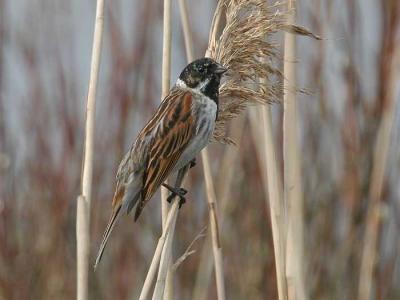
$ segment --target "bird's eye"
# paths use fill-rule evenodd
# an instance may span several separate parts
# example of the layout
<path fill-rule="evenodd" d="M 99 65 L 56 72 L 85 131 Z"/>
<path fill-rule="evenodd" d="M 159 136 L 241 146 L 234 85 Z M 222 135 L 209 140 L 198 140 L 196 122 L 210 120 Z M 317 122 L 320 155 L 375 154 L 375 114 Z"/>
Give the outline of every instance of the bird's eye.
<path fill-rule="evenodd" d="M 200 66 L 199 65 L 198 70 L 200 73 L 204 73 L 205 69 L 203 66 Z"/>

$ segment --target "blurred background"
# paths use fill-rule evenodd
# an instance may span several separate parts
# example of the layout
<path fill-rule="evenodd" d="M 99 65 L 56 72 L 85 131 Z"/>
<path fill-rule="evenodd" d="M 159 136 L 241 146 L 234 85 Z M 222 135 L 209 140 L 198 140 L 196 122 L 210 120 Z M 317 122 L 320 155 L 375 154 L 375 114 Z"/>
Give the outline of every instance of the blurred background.
<path fill-rule="evenodd" d="M 298 96 L 305 229 L 304 258 L 306 287 L 310 299 L 355 299 L 358 287 L 363 239 L 366 224 L 374 146 L 380 121 L 386 109 L 394 102 L 394 120 L 380 204 L 382 208 L 378 230 L 377 257 L 373 275 L 373 299 L 400 299 L 400 113 L 395 101 L 399 96 L 400 6 L 396 0 L 298 0 L 297 23 L 322 36 L 323 42 L 297 37 L 297 64 L 298 86 L 309 92 Z M 0 299 L 74 299 L 76 292 L 75 225 L 76 199 L 79 194 L 84 133 L 84 121 L 94 23 L 95 1 L 29 0 L 0 0 Z M 162 21 L 163 1 L 115 0 L 106 2 L 104 43 L 97 101 L 96 118 L 93 195 L 91 215 L 91 257 L 93 262 L 110 213 L 115 174 L 120 160 L 138 132 L 155 110 L 160 100 L 161 87 Z M 213 144 L 209 146 L 222 223 L 221 228 L 227 299 L 277 299 L 276 279 L 269 210 L 261 163 L 249 124 L 248 113 L 230 123 L 230 131 L 237 143 L 236 147 Z M 131 216 L 122 218 L 112 236 L 101 265 L 96 273 L 90 272 L 90 299 L 136 299 L 140 292 L 161 228 L 159 192 L 135 224 Z M 209 222 L 201 164 L 190 171 L 188 200 L 179 213 L 173 257 L 178 258 Z M 176 269 L 175 292 L 177 299 L 216 299 L 215 284 L 207 254 L 201 254 L 208 238 L 202 237 L 192 246 L 197 252 L 189 257 Z M 215 1 L 188 0 L 196 57 L 201 57 L 205 52 Z M 186 60 L 177 0 L 173 2 L 172 82 L 176 79 Z M 279 162 L 282 167 L 282 105 L 274 104 L 272 108 Z"/>

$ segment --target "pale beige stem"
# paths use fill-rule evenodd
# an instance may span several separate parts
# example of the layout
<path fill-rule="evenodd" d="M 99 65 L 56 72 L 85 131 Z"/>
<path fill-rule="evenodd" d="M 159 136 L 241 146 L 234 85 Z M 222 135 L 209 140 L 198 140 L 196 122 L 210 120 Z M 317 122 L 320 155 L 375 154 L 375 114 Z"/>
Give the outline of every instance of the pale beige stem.
<path fill-rule="evenodd" d="M 381 198 L 390 143 L 390 139 L 395 115 L 396 99 L 395 93 L 396 89 L 396 81 L 395 62 L 390 71 L 387 84 L 387 104 L 383 111 L 382 116 L 375 143 L 373 162 L 373 166 L 370 183 L 371 182 L 369 193 L 370 201 L 366 219 L 367 221 L 365 230 L 359 282 L 358 289 L 358 300 L 364 300 L 371 299 L 371 292 L 373 281 L 373 272 L 376 260 L 377 248 L 378 232 L 382 209 Z"/>
<path fill-rule="evenodd" d="M 174 284 L 174 278 L 175 272 L 173 263 L 172 259 L 172 255 L 170 255 L 170 259 L 169 268 L 166 279 L 166 285 L 163 299 L 166 300 L 173 300 L 174 298 L 174 287 L 173 282 Z"/>
<path fill-rule="evenodd" d="M 249 117 L 253 139 L 257 141 L 256 146 L 257 155 L 259 160 L 264 167 L 262 172 L 263 178 L 265 194 L 269 196 L 270 206 L 271 222 L 273 237 L 273 242 L 275 255 L 276 270 L 278 289 L 278 295 L 279 299 L 287 299 L 287 287 L 285 273 L 285 236 L 286 232 L 285 221 L 285 209 L 282 197 L 282 184 L 280 178 L 279 170 L 276 161 L 276 153 L 273 141 L 273 134 L 270 107 L 266 106 L 261 109 L 262 110 L 253 108 L 249 110 Z M 263 125 L 261 128 L 260 124 L 260 120 Z"/>
<path fill-rule="evenodd" d="M 171 0 L 164 0 L 163 19 L 163 47 L 162 70 L 162 100 L 169 93 L 170 87 L 171 60 Z M 168 204 L 166 200 L 168 196 L 168 191 L 165 187 L 161 187 L 161 199 L 162 221 L 162 226 L 164 227 L 168 210 Z M 173 286 L 173 273 L 169 272 L 167 276 L 167 280 L 166 293 L 172 296 Z M 171 264 L 171 259 L 166 263 L 169 267 Z"/>
<path fill-rule="evenodd" d="M 223 155 L 223 160 L 220 169 L 219 174 L 226 174 L 223 181 L 218 190 L 220 210 L 220 218 L 221 228 L 223 228 L 225 219 L 224 212 L 226 211 L 232 190 L 232 185 L 236 168 L 238 168 L 238 148 L 231 146 L 232 147 L 227 147 Z M 208 236 L 202 248 L 198 266 L 199 265 L 196 277 L 196 282 L 192 297 L 193 300 L 207 300 L 208 289 L 211 278 L 212 266 L 213 268 L 212 245 L 211 238 Z M 244 131 L 244 119 L 243 117 L 231 124 L 231 135 L 234 141 L 240 143 L 240 141 Z"/>
<path fill-rule="evenodd" d="M 159 263 L 166 239 L 170 231 L 171 224 L 175 224 L 178 212 L 179 200 L 175 198 L 168 212 L 163 232 L 160 238 L 159 238 L 155 252 L 153 256 L 151 264 L 148 272 L 140 295 L 139 300 L 146 300 L 148 297 Z"/>
<path fill-rule="evenodd" d="M 206 185 L 208 204 L 209 208 L 210 222 L 212 237 L 213 248 L 217 289 L 218 300 L 225 300 L 225 291 L 223 271 L 222 249 L 219 236 L 218 227 L 215 190 L 212 181 L 211 170 L 210 168 L 207 149 L 204 149 L 201 153 L 204 174 Z M 185 45 L 192 43 L 190 27 L 186 6 L 185 4 L 181 6 L 182 22 L 182 26 L 187 28 L 184 29 Z M 188 47 L 186 51 L 188 55 L 187 59 L 190 61 L 193 58 L 192 47 Z M 215 19 L 215 16 L 213 22 L 219 23 L 220 15 L 219 13 Z M 211 35 L 211 39 L 215 41 L 215 36 Z M 214 35 L 216 34 L 216 30 L 213 29 Z M 218 8 L 220 6 L 221 0 L 217 7 Z M 217 28 L 217 25 L 212 28 Z"/>
<path fill-rule="evenodd" d="M 141 299 L 146 299 L 155 275 L 156 268 L 159 264 L 159 270 L 157 278 L 156 286 L 155 286 L 153 299 L 162 299 L 164 292 L 166 277 L 171 264 L 172 242 L 175 230 L 176 220 L 178 212 L 177 206 L 179 205 L 179 197 L 174 197 L 172 201 L 172 207 L 168 212 L 162 236 L 159 241 L 148 272 L 141 294 Z M 176 180 L 175 187 L 178 188 L 182 186 L 186 177 L 186 175 L 189 169 L 189 164 L 179 171 Z M 167 243 L 164 242 L 168 236 Z M 161 256 L 161 262 L 159 261 Z"/>
<path fill-rule="evenodd" d="M 306 294 L 303 275 L 303 263 L 304 259 L 303 250 L 303 230 L 304 225 L 303 216 L 303 201 L 301 181 L 301 175 L 299 155 L 299 145 L 297 129 L 298 123 L 296 93 L 296 75 L 295 60 L 296 46 L 295 35 L 290 33 L 285 33 L 284 66 L 284 88 L 285 92 L 284 99 L 284 119 L 283 123 L 284 143 L 284 198 L 288 208 L 287 219 L 286 267 L 286 274 L 289 299 L 301 300 L 306 299 Z M 288 24 L 294 24 L 295 20 L 295 1 L 288 0 L 289 10 Z"/>
<path fill-rule="evenodd" d="M 174 235 L 177 216 L 177 212 L 174 216 L 170 229 L 167 235 L 165 244 L 162 251 L 159 270 L 156 284 L 152 299 L 154 300 L 163 299 L 164 289 L 166 284 L 168 271 L 171 277 L 173 272 L 171 270 L 170 271 L 173 240 Z M 168 293 L 170 294 L 172 290 L 169 290 Z"/>
<path fill-rule="evenodd" d="M 218 215 L 217 208 L 215 191 L 212 179 L 211 170 L 209 160 L 208 151 L 207 148 L 201 151 L 203 169 L 206 186 L 208 204 L 209 208 L 209 214 L 213 248 L 215 272 L 217 291 L 217 296 L 219 300 L 223 300 L 226 299 L 225 290 L 225 286 L 223 269 L 222 248 L 219 234 L 218 221 Z M 221 20 L 222 12 L 222 1 L 219 1 L 214 16 L 212 23 L 210 39 L 209 45 L 205 55 L 207 58 L 214 52 L 215 48 L 217 31 Z"/>
<path fill-rule="evenodd" d="M 216 200 L 215 191 L 212 179 L 209 158 L 207 149 L 204 149 L 201 154 L 202 156 L 204 175 L 206 185 L 207 197 L 209 209 L 210 226 L 211 228 L 212 242 L 214 258 L 215 276 L 216 277 L 217 295 L 219 300 L 223 300 L 226 299 L 225 294 L 225 288 L 223 271 L 222 248 L 219 233 L 217 213 L 217 207 Z"/>
<path fill-rule="evenodd" d="M 169 93 L 170 87 L 170 80 L 171 58 L 171 0 L 164 0 L 164 5 L 163 28 L 163 46 L 162 69 L 162 100 Z M 168 196 L 168 191 L 165 187 L 161 187 L 161 197 L 162 217 L 162 221 L 163 227 L 165 223 L 168 210 L 168 204 L 166 200 Z"/>
<path fill-rule="evenodd" d="M 163 298 L 165 300 L 174 300 L 173 287 L 173 280 L 174 272 L 172 269 L 172 255 L 173 254 L 169 253 L 164 254 L 169 258 L 168 267 L 168 271 L 166 279 L 166 285 Z M 191 34 L 188 30 L 189 26 L 183 26 L 185 38 L 185 42 L 186 54 L 193 53 L 191 38 Z M 187 16 L 187 13 L 183 13 L 187 10 L 186 0 L 180 0 L 179 2 L 181 14 L 182 22 L 183 23 L 189 24 L 187 17 L 184 20 L 184 16 Z M 162 283 L 162 277 L 157 279 L 158 283 L 160 279 L 160 285 L 158 290 L 155 291 L 159 293 L 162 288 L 163 282 Z M 171 244 L 167 244 L 166 247 L 167 249 L 171 249 L 172 247 L 172 238 L 169 238 L 168 241 Z M 164 192 L 162 200 L 165 204 L 166 203 L 165 199 L 167 194 Z M 192 61 L 193 57 L 188 60 Z M 161 272 L 158 273 L 161 275 Z M 169 16 L 170 18 L 170 13 Z"/>
<path fill-rule="evenodd" d="M 287 300 L 287 289 L 285 273 L 285 234 L 286 230 L 285 225 L 285 216 L 281 182 L 277 162 L 274 142 L 270 106 L 265 106 L 261 108 L 261 115 L 264 132 L 264 152 L 265 158 L 264 165 L 267 175 L 268 193 L 271 222 L 275 257 L 276 271 L 278 290 L 278 298 L 282 300 Z"/>
<path fill-rule="evenodd" d="M 210 58 L 215 51 L 216 44 L 217 34 L 222 15 L 222 12 L 224 1 L 220 0 L 222 1 L 218 1 L 216 9 L 212 20 L 210 32 L 209 37 L 209 42 L 207 50 L 205 56 Z"/>
<path fill-rule="evenodd" d="M 90 240 L 89 231 L 89 218 L 88 220 L 89 211 L 88 203 L 83 195 L 79 195 L 77 199 L 77 217 L 76 224 L 77 246 L 77 300 L 84 300 L 88 299 L 88 278 L 89 244 Z"/>
<path fill-rule="evenodd" d="M 86 121 L 84 153 L 83 169 L 82 174 L 82 190 L 81 194 L 78 198 L 77 205 L 77 270 L 77 300 L 84 300 L 88 299 L 88 272 L 89 268 L 90 226 L 90 211 L 93 165 L 93 156 L 95 110 L 96 93 L 100 66 L 101 50 L 103 31 L 104 9 L 104 0 L 97 0 L 93 42 L 90 74 L 86 112 Z"/>
<path fill-rule="evenodd" d="M 193 43 L 191 30 L 189 21 L 188 16 L 188 12 L 186 0 L 179 0 L 180 13 L 184 37 L 185 46 L 186 54 L 188 62 L 190 62 L 194 60 L 194 56 Z"/>

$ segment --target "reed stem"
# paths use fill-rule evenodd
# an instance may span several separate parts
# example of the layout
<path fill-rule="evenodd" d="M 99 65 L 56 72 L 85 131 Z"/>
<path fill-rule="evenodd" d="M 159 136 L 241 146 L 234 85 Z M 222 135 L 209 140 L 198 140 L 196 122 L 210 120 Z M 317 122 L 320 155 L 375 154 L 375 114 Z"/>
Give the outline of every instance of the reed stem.
<path fill-rule="evenodd" d="M 102 39 L 103 35 L 104 7 L 104 0 L 97 0 L 93 42 L 91 63 L 89 84 L 86 111 L 85 138 L 83 167 L 82 170 L 81 194 L 77 199 L 77 214 L 76 227 L 77 249 L 77 300 L 84 300 L 88 299 L 88 283 L 89 261 L 90 233 L 90 212 L 92 185 L 93 165 L 94 141 L 95 119 L 95 105 L 100 65 Z"/>

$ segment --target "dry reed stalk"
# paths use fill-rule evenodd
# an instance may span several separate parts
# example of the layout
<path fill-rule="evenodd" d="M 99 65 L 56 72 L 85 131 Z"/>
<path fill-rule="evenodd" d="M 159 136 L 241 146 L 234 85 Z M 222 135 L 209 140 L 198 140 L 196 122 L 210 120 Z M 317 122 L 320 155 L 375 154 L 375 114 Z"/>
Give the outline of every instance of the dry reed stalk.
<path fill-rule="evenodd" d="M 209 215 L 211 232 L 211 237 L 214 260 L 215 273 L 217 290 L 217 298 L 220 300 L 226 299 L 224 276 L 223 267 L 222 249 L 220 237 L 219 233 L 217 207 L 216 199 L 215 190 L 212 178 L 211 170 L 208 153 L 208 149 L 203 149 L 201 153 L 203 170 L 206 186 L 207 199 L 209 211 Z"/>
<path fill-rule="evenodd" d="M 207 149 L 204 149 L 201 154 L 202 158 L 203 167 L 204 175 L 206 186 L 207 198 L 208 202 L 211 233 L 212 247 L 213 245 L 214 262 L 216 282 L 218 299 L 222 300 L 226 299 L 225 292 L 225 287 L 223 271 L 222 249 L 220 235 L 219 237 L 219 232 L 217 214 L 217 208 L 215 192 L 211 174 L 211 171 Z"/>
<path fill-rule="evenodd" d="M 172 270 L 175 272 L 180 265 L 191 255 L 197 252 L 195 251 L 197 250 L 192 250 L 193 247 L 196 242 L 200 239 L 206 236 L 205 231 L 207 230 L 207 226 L 205 226 L 195 237 L 192 241 L 188 246 L 185 251 L 175 262 L 172 267 Z"/>
<path fill-rule="evenodd" d="M 162 99 L 167 95 L 170 89 L 170 82 L 171 60 L 171 0 L 164 0 L 163 17 L 163 46 L 162 69 Z M 162 221 L 162 225 L 164 229 L 165 222 L 168 212 L 168 203 L 166 200 L 168 196 L 168 191 L 165 187 L 161 187 L 161 199 Z M 173 275 L 169 272 L 167 276 L 167 294 L 170 294 L 172 298 Z M 171 264 L 171 259 L 167 263 L 169 267 Z"/>
<path fill-rule="evenodd" d="M 77 199 L 77 219 L 76 224 L 77 246 L 77 300 L 84 300 L 88 299 L 88 276 L 89 254 L 89 245 L 90 241 L 89 228 L 89 222 L 88 218 L 89 212 L 88 213 L 89 208 L 88 203 L 82 195 L 79 195 Z"/>
<path fill-rule="evenodd" d="M 152 261 L 150 266 L 140 295 L 138 300 L 146 300 L 148 297 L 160 260 L 163 248 L 164 248 L 165 241 L 169 231 L 171 224 L 175 224 L 175 222 L 177 215 L 178 207 L 179 203 L 175 200 L 172 205 L 168 212 L 163 232 L 161 236 L 158 241 L 155 252 L 153 256 Z"/>
<path fill-rule="evenodd" d="M 279 299 L 287 299 L 287 287 L 285 273 L 285 251 L 286 247 L 285 242 L 286 227 L 284 203 L 282 196 L 282 187 L 277 162 L 274 141 L 270 107 L 265 106 L 261 108 L 261 117 L 264 131 L 262 134 L 264 138 L 264 156 L 265 154 L 264 168 L 267 174 L 267 182 L 263 183 L 268 185 L 269 204 L 274 247 L 276 271 L 278 290 L 278 295 Z"/>
<path fill-rule="evenodd" d="M 217 292 L 218 300 L 226 300 L 223 270 L 222 247 L 221 246 L 218 228 L 216 201 L 215 190 L 213 184 L 207 149 L 203 149 L 201 153 L 204 175 L 206 186 L 206 190 L 209 209 L 210 221 L 214 259 Z M 181 5 L 181 13 L 182 25 L 184 28 L 185 45 L 189 47 L 186 50 L 189 63 L 193 58 L 193 52 L 192 41 L 187 9 L 185 5 Z M 218 13 L 214 15 L 213 23 L 215 24 L 215 28 L 218 28 L 219 22 L 214 20 L 219 20 L 221 11 L 218 4 L 217 9 Z M 211 35 L 211 39 L 215 41 L 215 36 Z M 216 30 L 211 31 L 215 34 Z"/>
<path fill-rule="evenodd" d="M 180 15 L 181 17 L 182 27 L 184 36 L 185 48 L 187 59 L 190 62 L 194 60 L 194 56 L 193 43 L 192 36 L 189 19 L 188 18 L 188 12 L 186 0 L 179 0 Z"/>
<path fill-rule="evenodd" d="M 171 261 L 172 253 L 172 247 L 175 228 L 177 216 L 177 212 L 174 217 L 169 231 L 166 238 L 166 241 L 163 248 L 160 261 L 160 265 L 157 280 L 152 299 L 155 300 L 162 299 L 166 287 L 167 277 L 172 278 Z M 172 297 L 172 287 L 169 287 L 168 295 Z"/>
<path fill-rule="evenodd" d="M 220 0 L 217 6 L 210 31 L 209 44 L 206 54 L 227 67 L 231 76 L 220 86 L 220 100 L 219 113 L 214 134 L 214 139 L 225 144 L 233 141 L 225 135 L 225 126 L 227 121 L 235 117 L 249 105 L 259 103 L 271 103 L 279 100 L 282 93 L 282 74 L 271 62 L 279 56 L 275 45 L 265 38 L 280 30 L 285 30 L 313 36 L 310 32 L 303 28 L 286 23 L 286 13 L 281 13 L 277 8 L 282 5 L 278 2 L 271 6 L 267 6 L 264 0 Z M 202 152 L 205 179 L 211 184 L 211 176 L 206 172 L 209 169 L 207 151 Z M 217 33 L 223 10 L 225 10 L 226 24 L 221 34 L 217 40 Z M 280 294 L 284 298 L 284 284 L 281 279 Z M 284 255 L 280 255 L 280 269 L 284 266 Z M 216 223 L 213 219 L 215 213 L 210 209 L 211 221 Z M 215 192 L 210 188 L 210 194 L 215 197 Z M 266 79 L 263 83 L 259 83 L 259 78 Z M 277 231 L 283 232 L 283 228 L 278 226 Z M 278 253 L 282 253 L 282 247 L 280 247 Z M 284 245 L 283 241 L 276 243 Z M 210 204 L 211 209 L 215 208 Z"/>
<path fill-rule="evenodd" d="M 166 297 L 165 292 L 165 283 L 167 282 L 167 278 L 168 274 L 172 279 L 173 273 L 171 261 L 172 259 L 172 251 L 173 239 L 175 230 L 176 220 L 178 212 L 177 211 L 173 219 L 173 222 L 169 229 L 167 233 L 167 238 L 162 250 L 160 263 L 159 270 L 155 287 L 152 299 L 157 300 Z M 181 187 L 185 175 L 189 171 L 189 166 L 187 165 L 179 171 L 176 181 L 175 187 L 177 188 Z M 173 296 L 172 293 L 172 280 L 171 285 L 167 292 L 168 296 Z M 173 199 L 177 202 L 178 196 Z"/>
<path fill-rule="evenodd" d="M 90 233 L 90 211 L 93 165 L 94 139 L 95 103 L 100 64 L 102 39 L 103 33 L 104 7 L 104 0 L 97 0 L 93 42 L 90 74 L 86 112 L 86 121 L 84 153 L 84 158 L 82 172 L 82 189 L 81 194 L 77 199 L 77 222 L 76 226 L 77 246 L 77 300 L 88 300 L 88 281 L 89 259 Z"/>
<path fill-rule="evenodd" d="M 221 224 L 220 228 L 223 228 L 225 219 L 224 216 L 232 190 L 232 186 L 234 175 L 238 166 L 237 159 L 238 161 L 238 150 L 233 147 L 227 147 L 223 154 L 223 158 L 218 174 L 223 174 L 224 179 L 217 190 L 217 194 L 219 198 L 220 213 L 219 218 Z M 193 300 L 207 299 L 208 288 L 211 277 L 213 263 L 211 251 L 212 247 L 210 236 L 208 237 L 202 247 L 196 279 L 195 287 L 192 296 Z M 237 142 L 240 142 L 244 129 L 244 118 L 239 118 L 236 122 L 231 124 L 232 139 Z"/>
<path fill-rule="evenodd" d="M 306 295 L 303 277 L 303 269 L 302 262 L 304 261 L 303 248 L 303 230 L 304 226 L 303 213 L 303 199 L 301 181 L 301 175 L 299 155 L 300 148 L 297 134 L 298 125 L 296 91 L 295 87 L 296 83 L 296 73 L 295 60 L 296 46 L 295 35 L 291 33 L 285 33 L 284 64 L 284 74 L 285 78 L 284 85 L 285 92 L 284 99 L 283 126 L 284 160 L 284 196 L 288 211 L 287 216 L 287 224 L 286 265 L 286 273 L 288 293 L 288 298 L 301 300 L 306 299 Z M 295 20 L 295 1 L 289 0 L 288 5 L 289 14 L 288 17 L 288 23 L 293 24 Z"/>
<path fill-rule="evenodd" d="M 161 101 L 169 93 L 170 87 L 170 81 L 171 59 L 171 0 L 164 0 L 163 21 L 163 46 L 162 69 L 162 90 Z M 168 191 L 165 187 L 161 187 L 161 196 L 162 218 L 162 223 L 164 227 L 168 210 L 168 204 L 166 200 L 168 196 Z"/>
<path fill-rule="evenodd" d="M 178 212 L 179 201 L 179 197 L 174 197 L 171 203 L 171 207 L 168 212 L 164 228 L 161 236 L 157 244 L 155 252 L 153 256 L 152 261 L 150 266 L 140 295 L 139 300 L 144 300 L 148 297 L 156 272 L 158 266 L 161 271 L 159 271 L 163 276 L 167 273 L 165 271 L 169 267 L 167 263 L 166 257 L 168 254 L 167 250 L 168 249 L 164 250 L 166 241 L 168 235 L 172 236 L 175 229 L 176 220 Z M 187 167 L 180 170 L 177 177 L 175 185 L 180 187 L 186 176 L 188 169 Z M 158 277 L 159 282 L 165 281 L 165 277 Z M 164 258 L 161 265 L 159 265 L 161 257 L 164 252 Z M 156 284 L 155 290 L 159 288 Z"/>
<path fill-rule="evenodd" d="M 270 213 L 273 238 L 273 242 L 275 257 L 276 271 L 278 290 L 278 295 L 279 299 L 287 299 L 287 286 L 285 274 L 285 245 L 286 237 L 285 209 L 282 197 L 282 185 L 278 168 L 276 161 L 276 153 L 273 138 L 272 122 L 270 108 L 266 106 L 259 110 L 250 109 L 249 113 L 252 135 L 254 140 L 258 141 L 256 149 L 258 158 L 263 166 L 262 171 L 265 194 L 269 196 L 265 201 L 269 200 Z M 259 119 L 263 123 L 263 127 L 259 127 Z"/>
<path fill-rule="evenodd" d="M 381 99 L 385 105 L 384 106 L 380 123 L 376 138 L 373 159 L 373 166 L 371 176 L 369 194 L 370 201 L 366 217 L 366 227 L 364 237 L 360 274 L 358 289 L 358 300 L 365 300 L 371 299 L 371 291 L 373 283 L 373 272 L 376 260 L 377 250 L 378 233 L 382 212 L 382 206 L 381 199 L 389 150 L 391 139 L 391 135 L 395 116 L 396 98 L 396 83 L 398 72 L 395 72 L 395 67 L 398 67 L 400 60 L 400 56 L 397 52 L 397 57 L 392 58 L 394 63 L 390 64 L 387 77 L 387 82 L 385 82 L 385 95 L 386 99 Z"/>

